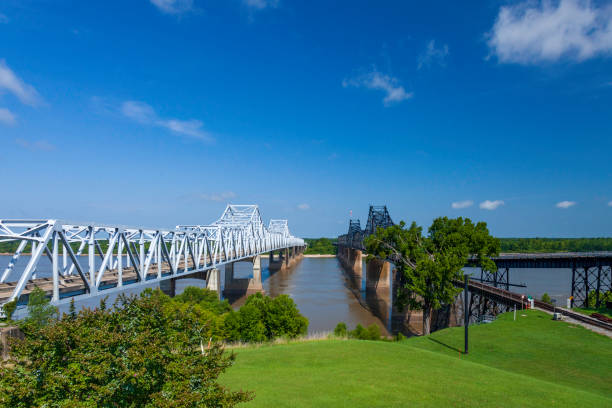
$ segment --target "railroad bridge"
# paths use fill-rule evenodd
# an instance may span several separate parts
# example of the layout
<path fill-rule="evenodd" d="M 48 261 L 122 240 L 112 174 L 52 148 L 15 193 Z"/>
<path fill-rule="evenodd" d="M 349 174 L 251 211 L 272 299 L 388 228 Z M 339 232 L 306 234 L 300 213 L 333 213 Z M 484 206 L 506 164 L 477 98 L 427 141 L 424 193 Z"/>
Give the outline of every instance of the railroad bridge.
<path fill-rule="evenodd" d="M 588 252 L 584 253 L 545 253 L 529 254 L 513 253 L 509 254 L 503 253 L 493 259 L 497 266 L 497 270 L 493 272 L 480 269 L 479 277 L 473 274 L 469 282 L 470 300 L 469 313 L 475 316 L 503 312 L 515 305 L 524 303 L 525 299 L 509 291 L 511 287 L 523 286 L 511 283 L 510 276 L 511 270 L 515 268 L 568 268 L 572 270 L 572 281 L 570 291 L 573 301 L 573 306 L 584 307 L 598 307 L 603 303 L 600 294 L 612 289 L 612 252 Z M 370 206 L 366 228 L 362 230 L 359 219 L 350 219 L 348 232 L 338 237 L 337 250 L 338 259 L 353 281 L 360 282 L 363 276 L 363 258 L 365 254 L 364 239 L 375 232 L 377 228 L 384 228 L 394 225 L 386 206 Z M 397 295 L 395 288 L 400 282 L 401 277 L 397 274 L 391 260 L 371 259 L 366 262 L 365 281 L 366 292 L 379 293 L 384 297 L 390 289 L 392 298 Z M 470 260 L 465 267 L 474 267 L 474 263 Z M 594 292 L 595 296 L 588 298 L 590 292 Z M 463 286 L 463 281 L 456 284 Z"/>
<path fill-rule="evenodd" d="M 208 288 L 220 292 L 220 268 L 225 268 L 225 290 L 229 296 L 263 291 L 261 279 L 261 254 L 269 253 L 271 269 L 280 269 L 288 267 L 299 259 L 305 247 L 304 240 L 290 235 L 287 220 L 271 220 L 267 227 L 264 223 L 257 205 L 227 205 L 220 219 L 208 225 L 179 225 L 174 229 L 157 229 L 95 224 L 82 224 L 56 220 L 0 220 L 0 242 L 14 242 L 17 248 L 0 276 L 0 305 L 16 299 L 20 305 L 27 301 L 27 296 L 36 286 L 50 294 L 52 304 L 58 304 L 102 294 L 108 294 L 158 283 L 164 292 L 174 296 L 176 280 L 186 278 L 204 279 Z M 233 267 L 236 262 L 250 262 L 253 266 L 252 278 L 234 280 Z"/>

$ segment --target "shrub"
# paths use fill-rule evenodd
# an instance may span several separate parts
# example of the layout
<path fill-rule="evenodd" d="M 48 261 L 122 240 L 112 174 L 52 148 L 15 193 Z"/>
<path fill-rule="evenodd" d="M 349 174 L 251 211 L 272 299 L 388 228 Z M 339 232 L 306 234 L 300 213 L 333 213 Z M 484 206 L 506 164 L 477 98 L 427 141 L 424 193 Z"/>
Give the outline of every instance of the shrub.
<path fill-rule="evenodd" d="M 105 407 L 116 406 L 197 407 L 201 406 L 230 407 L 253 398 L 250 393 L 230 391 L 218 384 L 217 377 L 233 363 L 234 355 L 225 353 L 218 343 L 205 347 L 209 329 L 215 324 L 205 316 L 219 319 L 217 315 L 196 305 L 183 304 L 180 308 L 160 291 L 147 290 L 139 297 L 120 296 L 112 309 L 81 310 L 75 318 L 67 314 L 55 324 L 40 327 L 34 332 L 26 333 L 26 338 L 13 344 L 11 354 L 17 363 L 0 365 L 0 406 L 21 407 L 41 406 L 56 407 Z"/>
<path fill-rule="evenodd" d="M 281 295 L 273 299 L 258 293 L 248 297 L 244 305 L 236 312 L 232 311 L 225 316 L 225 328 L 226 338 L 231 341 L 259 342 L 280 337 L 294 338 L 307 332 L 308 320 L 300 314 L 293 300 L 288 295 Z"/>
<path fill-rule="evenodd" d="M 11 320 L 13 314 L 16 309 L 17 305 L 17 301 L 16 299 L 6 303 L 2 306 L 5 316 L 6 320 Z"/>
<path fill-rule="evenodd" d="M 365 328 L 359 323 L 354 330 L 348 333 L 350 338 L 361 340 L 380 340 L 381 338 L 380 328 L 375 324 L 373 324 Z"/>
<path fill-rule="evenodd" d="M 343 322 L 339 322 L 341 323 L 338 323 L 334 330 L 334 334 L 336 337 L 340 337 L 342 338 L 347 337 L 347 327 L 345 323 Z"/>
<path fill-rule="evenodd" d="M 548 304 L 552 304 L 552 301 L 550 297 L 547 293 L 544 293 L 541 298 L 541 301 Z"/>
<path fill-rule="evenodd" d="M 58 311 L 56 307 L 51 305 L 49 299 L 47 299 L 45 291 L 37 287 L 29 294 L 27 309 L 28 311 L 28 317 L 27 317 L 19 323 L 20 328 L 25 331 L 36 331 L 49 324 L 57 317 Z"/>
<path fill-rule="evenodd" d="M 612 291 L 610 291 L 604 292 L 600 291 L 600 307 L 604 307 L 606 306 L 606 302 L 611 301 L 612 301 Z M 594 290 L 589 292 L 588 297 L 588 303 L 590 308 L 595 308 L 597 303 L 597 292 L 598 291 Z"/>
<path fill-rule="evenodd" d="M 220 301 L 218 293 L 206 288 L 201 288 L 192 286 L 188 286 L 181 294 L 174 297 L 172 301 L 183 303 L 198 304 L 205 309 L 210 310 L 218 314 L 228 313 L 232 308 L 227 300 Z"/>

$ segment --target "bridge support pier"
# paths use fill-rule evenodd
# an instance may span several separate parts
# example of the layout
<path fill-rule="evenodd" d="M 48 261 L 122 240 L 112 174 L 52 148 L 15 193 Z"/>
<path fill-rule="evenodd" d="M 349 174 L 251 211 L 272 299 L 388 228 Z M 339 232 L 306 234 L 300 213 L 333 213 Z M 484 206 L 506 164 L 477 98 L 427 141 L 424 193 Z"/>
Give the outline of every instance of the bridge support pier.
<path fill-rule="evenodd" d="M 165 294 L 171 297 L 174 297 L 176 293 L 176 282 L 177 278 L 172 278 L 160 282 L 160 290 Z"/>
<path fill-rule="evenodd" d="M 234 263 L 226 264 L 225 267 L 225 281 L 223 293 L 223 296 L 233 301 L 233 300 L 256 293 L 264 293 L 262 282 L 261 255 L 245 260 L 252 263 L 253 278 L 234 278 Z"/>
<path fill-rule="evenodd" d="M 391 283 L 390 263 L 376 258 L 366 261 L 366 291 L 372 291 L 389 290 Z"/>
<path fill-rule="evenodd" d="M 355 287 L 356 286 L 361 291 L 361 283 L 363 275 L 363 253 L 361 250 L 344 247 L 338 247 L 338 258 L 342 267 L 343 267 Z"/>
<path fill-rule="evenodd" d="M 290 247 L 285 249 L 280 250 L 280 254 L 276 257 L 274 251 L 270 251 L 269 256 L 269 262 L 268 269 L 272 272 L 284 271 L 288 270 L 292 268 L 298 263 L 302 260 L 303 256 L 304 247 Z"/>
<path fill-rule="evenodd" d="M 208 275 L 206 281 L 206 288 L 213 291 L 217 292 L 218 297 L 220 298 L 221 294 L 221 286 L 220 273 L 219 269 L 214 268 L 208 271 Z"/>

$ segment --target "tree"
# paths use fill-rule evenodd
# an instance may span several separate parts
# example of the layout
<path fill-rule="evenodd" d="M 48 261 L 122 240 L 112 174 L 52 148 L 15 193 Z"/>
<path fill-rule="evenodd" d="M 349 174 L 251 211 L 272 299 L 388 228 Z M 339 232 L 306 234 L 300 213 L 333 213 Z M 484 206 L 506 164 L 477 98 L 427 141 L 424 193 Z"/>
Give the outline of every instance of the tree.
<path fill-rule="evenodd" d="M 77 315 L 75 304 L 74 297 L 72 297 L 70 302 L 69 309 L 69 318 L 73 320 L 76 319 Z"/>
<path fill-rule="evenodd" d="M 307 332 L 308 322 L 307 318 L 301 315 L 292 299 L 286 295 L 281 295 L 275 298 L 271 298 L 258 293 L 248 297 L 244 305 L 237 312 L 231 311 L 225 318 L 225 327 L 227 339 L 231 341 L 261 342 L 283 336 L 294 338 Z"/>
<path fill-rule="evenodd" d="M 213 311 L 218 314 L 228 313 L 232 309 L 227 300 L 219 300 L 218 292 L 205 288 L 200 288 L 192 286 L 188 286 L 180 295 L 174 297 L 172 301 L 178 302 L 194 304 L 196 303 L 206 309 Z"/>
<path fill-rule="evenodd" d="M 202 308 L 185 305 L 180 308 L 173 307 L 169 298 L 159 291 L 146 290 L 140 297 L 120 297 L 112 308 L 80 311 L 74 321 L 68 314 L 55 324 L 40 327 L 36 332 L 26 333 L 26 339 L 13 343 L 11 354 L 13 360 L 0 364 L 0 406 L 21 407 L 41 406 L 56 407 L 230 407 L 253 398 L 250 393 L 229 391 L 217 382 L 218 376 L 234 363 L 234 355 L 225 353 L 219 343 L 208 344 L 208 329 L 212 324 L 193 310 Z M 205 311 L 210 316 L 217 316 Z"/>
<path fill-rule="evenodd" d="M 342 338 L 347 337 L 347 327 L 345 323 L 344 322 L 339 322 L 334 330 L 334 334 L 336 337 L 340 337 Z"/>
<path fill-rule="evenodd" d="M 552 304 L 552 301 L 550 296 L 546 293 L 544 293 L 541 298 L 541 301 L 548 304 Z"/>
<path fill-rule="evenodd" d="M 21 322 L 20 325 L 23 330 L 30 330 L 35 331 L 49 324 L 57 317 L 58 311 L 56 307 L 51 305 L 49 299 L 47 299 L 45 291 L 37 287 L 29 294 L 27 309 L 28 313 L 28 317 Z"/>
<path fill-rule="evenodd" d="M 380 228 L 372 235 L 366 238 L 365 245 L 369 257 L 375 257 L 392 260 L 402 275 L 402 284 L 398 291 L 397 303 L 400 308 L 407 307 L 423 310 L 423 335 L 430 334 L 432 312 L 454 301 L 455 296 L 463 289 L 455 287 L 456 282 L 462 280 L 462 269 L 470 259 L 485 270 L 496 271 L 496 265 L 489 257 L 498 255 L 500 246 L 499 241 L 491 236 L 484 221 L 474 224 L 470 219 L 441 217 L 435 219 L 428 230 L 428 234 L 424 237 L 422 229 L 414 221 L 408 229 L 404 222 L 384 229 Z"/>

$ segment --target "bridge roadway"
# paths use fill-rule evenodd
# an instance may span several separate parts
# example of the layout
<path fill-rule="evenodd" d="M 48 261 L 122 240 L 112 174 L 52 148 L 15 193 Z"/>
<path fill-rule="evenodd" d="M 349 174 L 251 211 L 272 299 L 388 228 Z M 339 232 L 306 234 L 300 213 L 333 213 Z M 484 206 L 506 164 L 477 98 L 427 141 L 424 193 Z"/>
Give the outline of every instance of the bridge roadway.
<path fill-rule="evenodd" d="M 0 305 L 15 299 L 22 302 L 35 287 L 43 288 L 50 296 L 53 304 L 65 303 L 71 299 L 110 293 L 166 281 L 174 283 L 176 279 L 197 276 L 207 280 L 207 285 L 218 291 L 220 279 L 218 267 L 242 261 L 251 261 L 259 267 L 259 255 L 270 252 L 271 260 L 275 251 L 284 252 L 287 263 L 305 248 L 304 240 L 290 235 L 287 220 L 271 220 L 268 227 L 264 225 L 257 205 L 228 205 L 220 218 L 210 225 L 179 225 L 173 230 L 134 228 L 92 224 L 77 224 L 54 220 L 0 220 L 0 242 L 18 242 L 17 249 L 0 277 Z M 51 277 L 37 277 L 37 269 L 43 270 L 45 261 L 51 268 Z M 29 256 L 24 253 L 25 249 L 31 250 Z M 87 265 L 80 264 L 83 259 L 87 260 Z M 226 276 L 233 276 L 226 268 Z"/>

